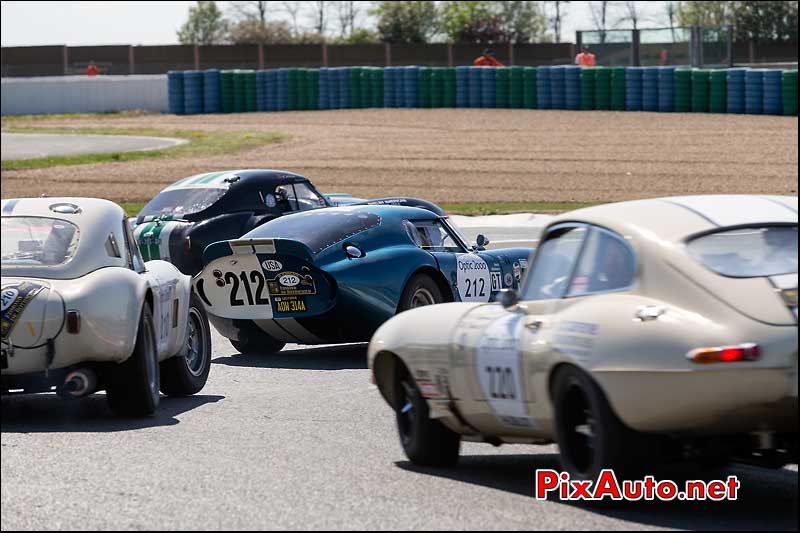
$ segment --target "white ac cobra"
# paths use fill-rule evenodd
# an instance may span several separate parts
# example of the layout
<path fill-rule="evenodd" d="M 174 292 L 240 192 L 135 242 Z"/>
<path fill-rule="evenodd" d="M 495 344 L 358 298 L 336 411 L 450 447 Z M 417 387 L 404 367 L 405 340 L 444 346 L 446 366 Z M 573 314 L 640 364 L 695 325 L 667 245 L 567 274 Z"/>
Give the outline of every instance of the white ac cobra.
<path fill-rule="evenodd" d="M 563 467 L 575 479 L 595 480 L 602 469 L 611 468 L 622 474 L 651 468 L 661 458 L 723 463 L 734 458 L 773 467 L 798 461 L 798 366 L 797 291 L 798 282 L 797 197 L 721 195 L 654 199 L 592 207 L 559 215 L 546 227 L 518 296 L 506 292 L 502 304 L 451 303 L 410 310 L 390 319 L 374 335 L 367 351 L 373 378 L 385 400 L 393 407 L 404 451 L 413 462 L 432 465 L 452 464 L 458 459 L 460 439 L 496 444 L 558 442 Z"/>
<path fill-rule="evenodd" d="M 78 398 L 105 388 L 110 408 L 119 415 L 134 416 L 153 414 L 159 403 L 159 390 L 169 395 L 190 395 L 204 387 L 210 368 L 210 331 L 203 305 L 191 294 L 191 280 L 166 261 L 143 262 L 121 206 L 105 200 L 82 198 L 3 199 L 0 209 L 2 213 L 2 394 L 56 391 L 65 397 Z"/>

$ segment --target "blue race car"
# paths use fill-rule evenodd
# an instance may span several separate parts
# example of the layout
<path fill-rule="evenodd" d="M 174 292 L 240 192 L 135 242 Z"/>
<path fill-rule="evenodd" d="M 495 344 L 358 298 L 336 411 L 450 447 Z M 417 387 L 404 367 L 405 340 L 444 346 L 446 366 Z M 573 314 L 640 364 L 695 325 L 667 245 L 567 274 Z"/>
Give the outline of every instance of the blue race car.
<path fill-rule="evenodd" d="M 261 225 L 238 239 L 218 242 L 207 247 L 203 255 L 204 267 L 194 281 L 196 292 L 205 304 L 211 323 L 242 353 L 275 353 L 287 343 L 318 344 L 368 341 L 377 328 L 396 313 L 419 306 L 456 301 L 488 302 L 496 300 L 503 289 L 517 289 L 532 249 L 514 248 L 486 251 L 487 238 L 478 235 L 477 246 L 469 246 L 456 228 L 444 217 L 422 208 L 388 205 L 364 205 L 322 209 L 286 215 Z"/>

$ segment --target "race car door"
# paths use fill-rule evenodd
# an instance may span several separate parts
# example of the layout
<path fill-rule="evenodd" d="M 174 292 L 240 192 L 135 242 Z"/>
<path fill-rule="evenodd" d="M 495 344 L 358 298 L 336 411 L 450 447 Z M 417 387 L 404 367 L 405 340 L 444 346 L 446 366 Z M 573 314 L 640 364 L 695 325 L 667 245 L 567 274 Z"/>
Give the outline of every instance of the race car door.
<path fill-rule="evenodd" d="M 407 226 L 409 236 L 416 245 L 432 254 L 436 260 L 440 270 L 448 280 L 454 299 L 466 302 L 487 302 L 503 288 L 503 274 L 499 262 L 491 256 L 481 256 L 478 252 L 470 251 L 461 237 L 441 219 L 408 221 Z"/>
<path fill-rule="evenodd" d="M 542 359 L 552 333 L 553 318 L 577 263 L 588 229 L 582 224 L 566 224 L 553 227 L 545 236 L 523 284 L 519 305 L 507 310 L 498 305 L 484 306 L 475 309 L 462 320 L 455 336 L 451 364 L 453 371 L 454 394 L 457 398 L 457 406 L 464 417 L 484 434 L 537 436 L 546 432 L 536 414 L 536 404 L 546 397 L 546 380 L 542 380 Z"/>

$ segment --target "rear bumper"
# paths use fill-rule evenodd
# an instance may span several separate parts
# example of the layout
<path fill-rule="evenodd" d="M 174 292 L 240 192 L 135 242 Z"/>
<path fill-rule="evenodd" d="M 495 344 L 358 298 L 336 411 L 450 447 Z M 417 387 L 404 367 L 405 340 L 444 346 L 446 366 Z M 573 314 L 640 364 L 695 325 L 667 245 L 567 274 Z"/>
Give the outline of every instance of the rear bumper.
<path fill-rule="evenodd" d="M 793 433 L 798 432 L 798 417 L 797 376 L 793 368 L 749 368 L 743 369 L 704 371 L 663 371 L 657 372 L 597 371 L 593 374 L 604 391 L 614 411 L 625 424 L 633 429 L 646 432 L 707 435 L 716 434 L 737 434 L 763 430 Z"/>

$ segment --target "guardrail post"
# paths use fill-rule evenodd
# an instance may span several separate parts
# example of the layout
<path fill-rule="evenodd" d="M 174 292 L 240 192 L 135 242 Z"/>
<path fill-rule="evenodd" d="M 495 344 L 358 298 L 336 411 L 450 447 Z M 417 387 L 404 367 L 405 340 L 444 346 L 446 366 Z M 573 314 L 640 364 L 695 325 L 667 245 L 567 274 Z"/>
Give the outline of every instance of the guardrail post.
<path fill-rule="evenodd" d="M 199 70 L 200 66 L 200 60 L 199 47 L 196 43 L 193 48 L 194 64 L 194 68 L 195 70 Z"/>
<path fill-rule="evenodd" d="M 259 42 L 258 47 L 258 60 L 259 70 L 263 70 L 264 68 L 264 55 L 263 44 Z"/>
<path fill-rule="evenodd" d="M 128 45 L 128 55 L 129 71 L 129 75 L 134 75 L 135 73 L 135 56 L 134 49 L 132 45 Z"/>
<path fill-rule="evenodd" d="M 640 30 L 636 29 L 637 30 L 632 30 L 631 55 L 631 66 L 641 66 L 640 57 Z"/>
<path fill-rule="evenodd" d="M 391 44 L 387 41 L 385 44 L 384 42 L 385 60 L 385 66 L 391 66 L 391 59 L 392 61 L 391 54 Z"/>
<path fill-rule="evenodd" d="M 514 46 L 513 42 L 509 41 L 508 46 L 509 65 L 512 66 L 514 65 Z"/>
<path fill-rule="evenodd" d="M 582 31 L 576 31 L 576 47 L 578 50 L 582 50 Z"/>
<path fill-rule="evenodd" d="M 448 42 L 447 45 L 448 67 L 453 67 L 454 65 L 453 52 L 453 47 L 452 43 Z"/>
<path fill-rule="evenodd" d="M 69 74 L 69 66 L 68 47 L 65 45 L 62 50 L 62 59 L 63 73 L 65 76 Z"/>

